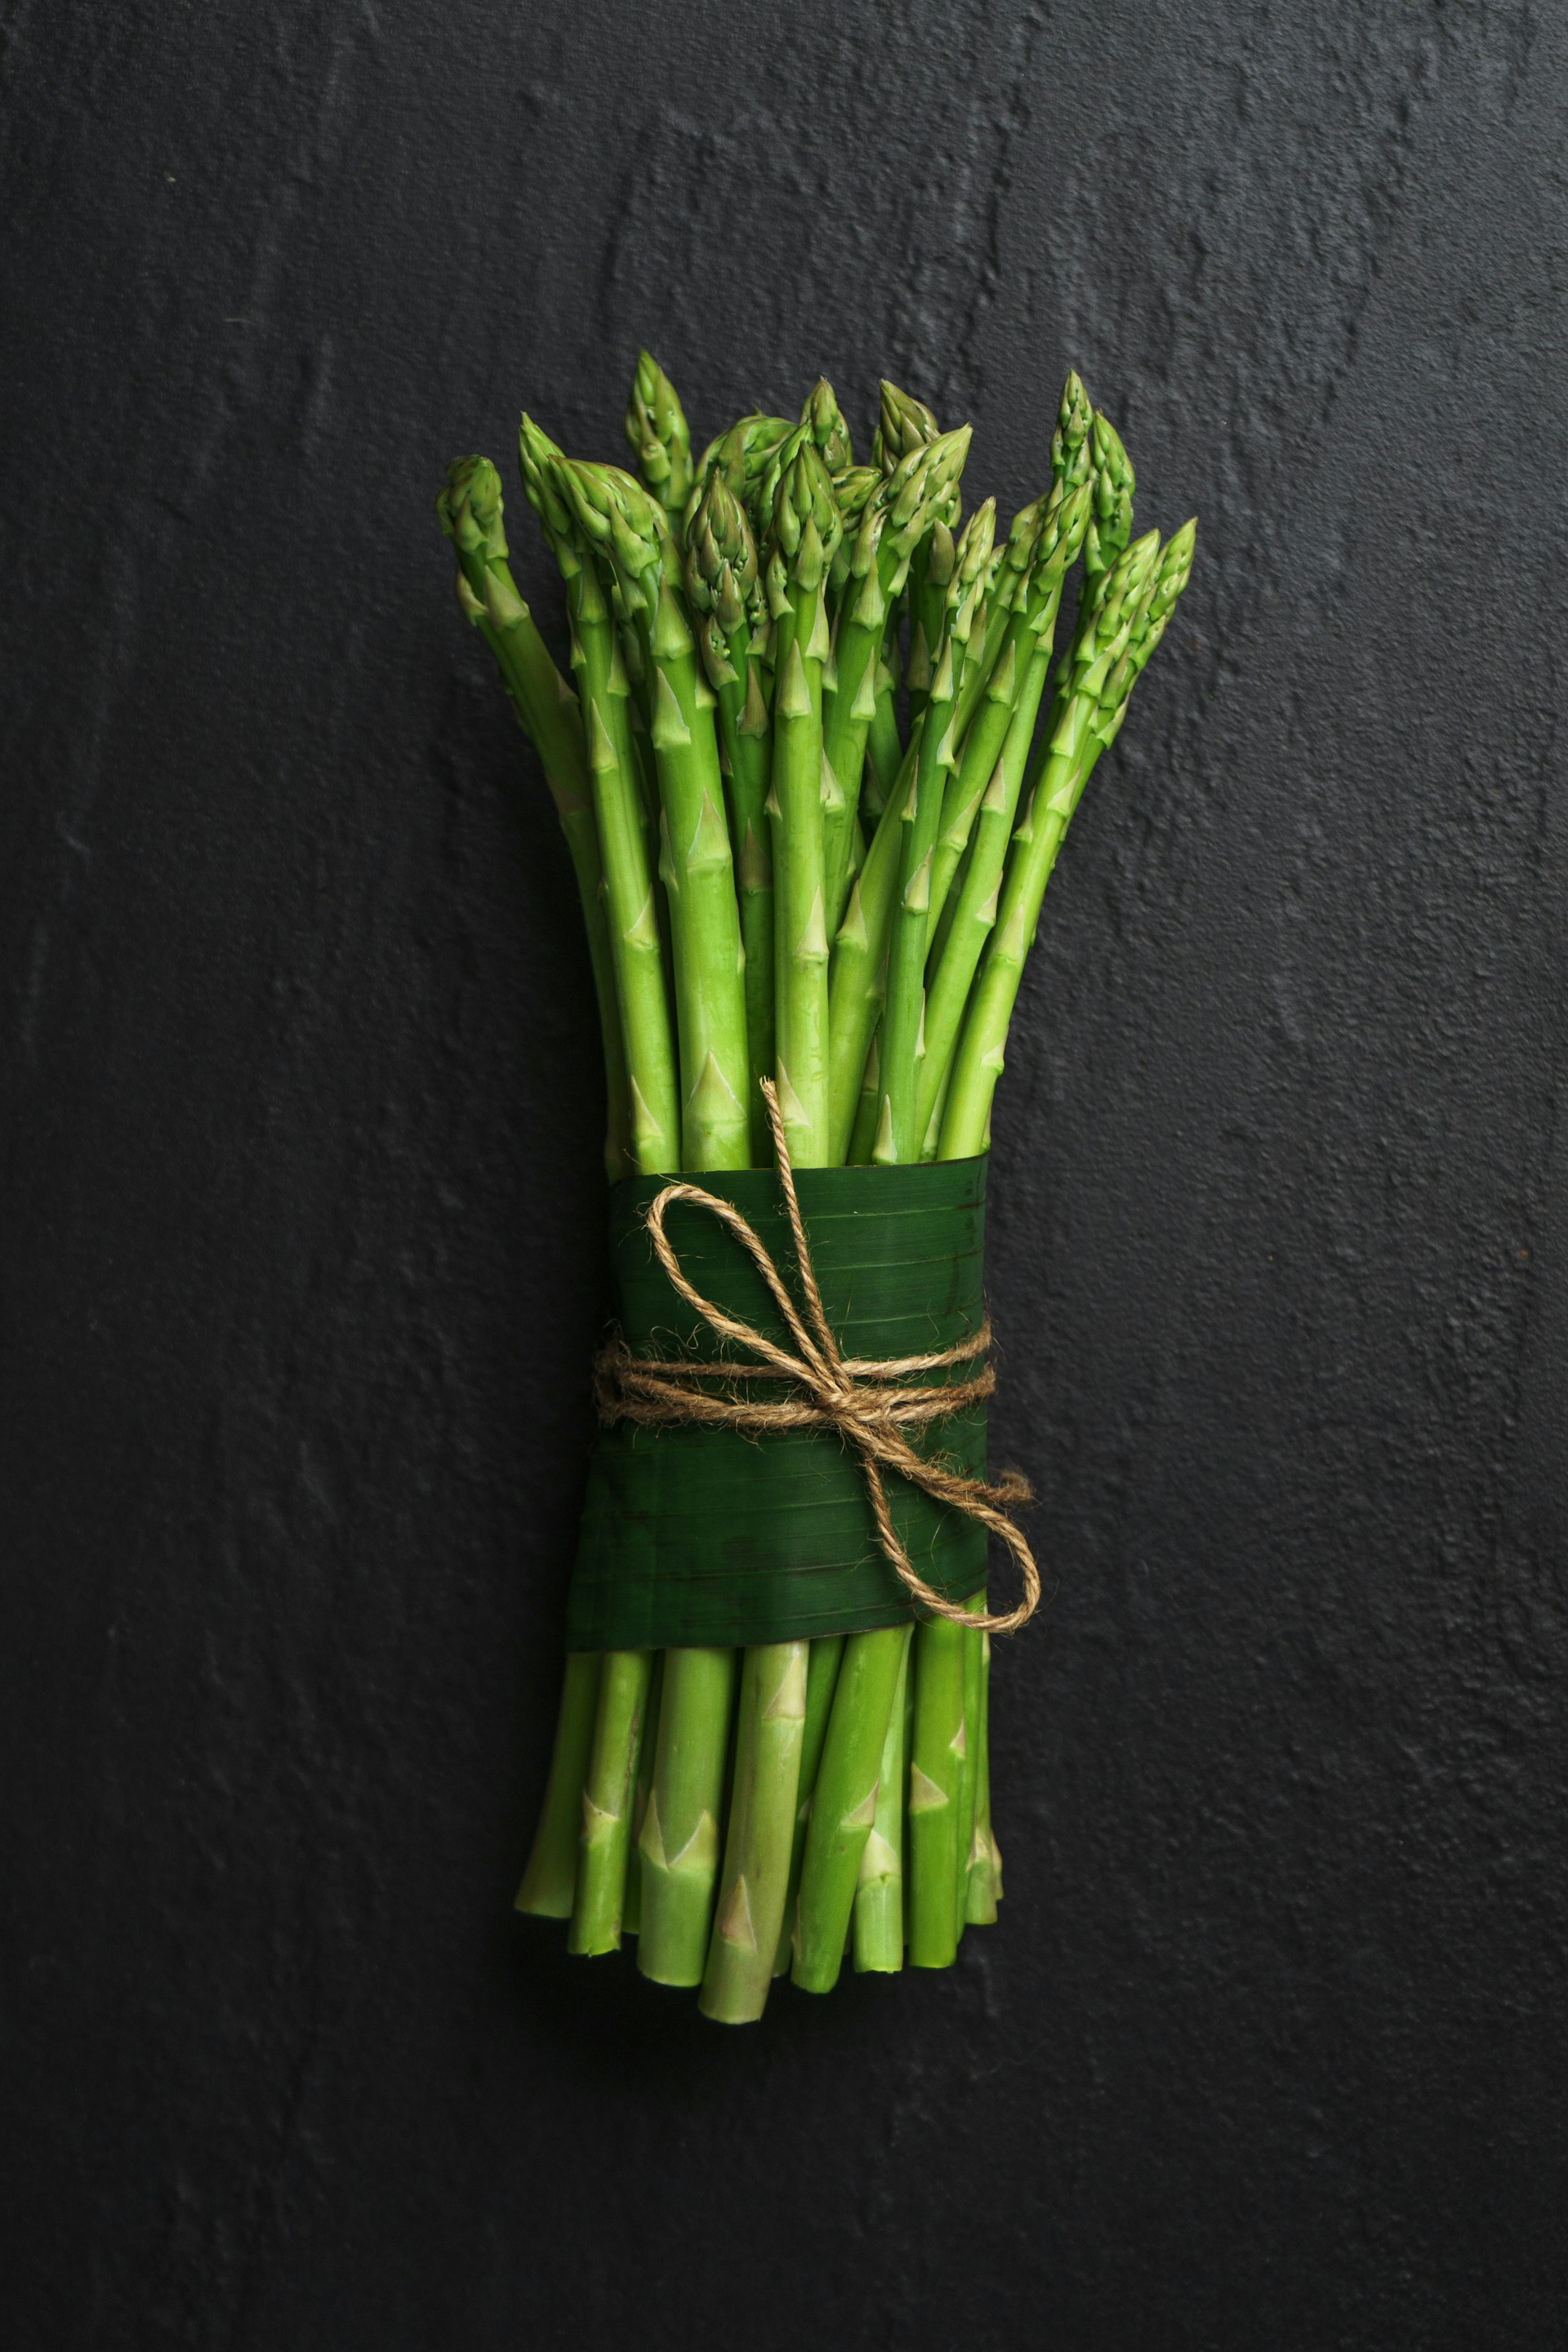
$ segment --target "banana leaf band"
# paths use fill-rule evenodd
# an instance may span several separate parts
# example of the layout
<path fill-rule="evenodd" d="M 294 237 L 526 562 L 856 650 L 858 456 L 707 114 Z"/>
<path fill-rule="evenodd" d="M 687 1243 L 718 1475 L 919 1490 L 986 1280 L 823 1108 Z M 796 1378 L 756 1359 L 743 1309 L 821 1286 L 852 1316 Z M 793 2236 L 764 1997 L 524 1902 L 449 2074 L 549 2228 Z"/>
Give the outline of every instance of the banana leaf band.
<path fill-rule="evenodd" d="M 741 1644 L 841 1633 L 928 1614 L 999 1633 L 1017 1630 L 1038 1605 L 1039 1570 L 1012 1512 L 1030 1496 L 1017 1473 L 986 1476 L 984 1402 L 995 1388 L 982 1285 L 985 1160 L 794 1171 L 772 1086 L 764 1082 L 777 1166 L 683 1180 L 632 1179 L 612 1190 L 610 1245 L 619 1318 L 595 1367 L 600 1422 L 568 1608 L 567 1646 L 590 1649 Z M 996 1613 L 966 1605 L 984 1583 L 990 1535 L 1012 1552 L 1022 1588 L 1016 1606 Z M 779 1270 L 785 1254 L 794 1259 L 794 1291 Z"/>

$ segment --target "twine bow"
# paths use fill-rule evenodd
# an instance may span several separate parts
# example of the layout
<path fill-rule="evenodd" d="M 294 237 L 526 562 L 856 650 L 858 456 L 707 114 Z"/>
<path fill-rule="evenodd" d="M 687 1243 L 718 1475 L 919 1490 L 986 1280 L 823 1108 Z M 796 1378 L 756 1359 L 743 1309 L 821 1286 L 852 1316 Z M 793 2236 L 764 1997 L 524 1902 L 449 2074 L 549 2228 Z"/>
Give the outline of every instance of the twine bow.
<path fill-rule="evenodd" d="M 965 1381 L 904 1386 L 913 1377 L 977 1360 L 990 1349 L 988 1318 L 972 1337 L 943 1351 L 882 1360 L 844 1358 L 827 1320 L 816 1282 L 774 1087 L 762 1081 L 798 1274 L 802 1304 L 797 1305 L 753 1227 L 733 1204 L 696 1185 L 674 1181 L 660 1191 L 646 1212 L 646 1226 L 669 1284 L 717 1334 L 750 1350 L 752 1362 L 664 1360 L 635 1357 L 619 1333 L 610 1339 L 597 1360 L 595 1386 L 601 1419 L 647 1424 L 702 1423 L 763 1433 L 805 1427 L 836 1429 L 858 1455 L 881 1548 L 909 1592 L 928 1611 L 955 1624 L 1000 1633 L 1017 1631 L 1033 1614 L 1040 1596 L 1040 1578 L 1031 1549 L 1008 1509 L 1031 1498 L 1028 1483 L 1013 1471 L 991 1482 L 962 1475 L 915 1451 L 902 1433 L 948 1416 L 993 1392 L 995 1376 L 986 1364 Z M 980 1522 L 1005 1544 L 1018 1565 L 1024 1596 L 1011 1612 L 967 1612 L 932 1589 L 915 1570 L 894 1528 L 882 1474 L 891 1469 L 928 1496 Z M 686 1277 L 666 1230 L 667 1212 L 679 1202 L 705 1209 L 719 1219 L 748 1253 L 770 1291 L 794 1342 L 795 1353 L 702 1296 Z M 767 1402 L 734 1392 L 736 1384 L 758 1379 L 789 1381 L 795 1393 Z M 712 1382 L 723 1383 L 730 1393 L 712 1394 Z"/>

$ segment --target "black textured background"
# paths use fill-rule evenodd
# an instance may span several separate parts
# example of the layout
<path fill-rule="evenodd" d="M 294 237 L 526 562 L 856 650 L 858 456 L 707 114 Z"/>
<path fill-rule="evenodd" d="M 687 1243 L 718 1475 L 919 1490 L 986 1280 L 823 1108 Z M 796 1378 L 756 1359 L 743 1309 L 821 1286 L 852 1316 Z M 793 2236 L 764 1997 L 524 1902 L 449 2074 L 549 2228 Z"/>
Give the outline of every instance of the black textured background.
<path fill-rule="evenodd" d="M 1554 733 L 1563 594 L 1565 17 L 1525 0 L 1084 0 L 777 9 L 574 0 L 2 0 L 4 789 L 0 789 L 5 1559 L 0 1576 L 5 2334 L 17 2346 L 403 2352 L 529 2346 L 1237 2347 L 1557 2347 L 1567 2338 L 1563 1145 L 1565 819 Z M 616 456 L 625 380 L 646 338 L 707 435 L 747 401 L 789 404 L 826 368 L 865 439 L 880 370 L 977 428 L 970 480 L 1010 509 L 1040 483 L 1052 404 L 1069 360 L 1128 435 L 1146 525 L 1203 517 L 1195 582 L 1053 885 L 996 1118 L 993 1285 L 1005 1360 L 996 1451 L 1036 1478 L 1056 1599 L 995 1676 L 1005 1917 L 953 1972 L 781 1998 L 760 2031 L 725 2034 L 616 1962 L 571 1964 L 507 1912 L 546 1757 L 602 1263 L 595 1046 L 567 863 L 480 646 L 458 619 L 430 499 L 449 454 L 509 448 L 521 401 L 572 446 Z M 521 511 L 524 588 L 556 604 Z"/>

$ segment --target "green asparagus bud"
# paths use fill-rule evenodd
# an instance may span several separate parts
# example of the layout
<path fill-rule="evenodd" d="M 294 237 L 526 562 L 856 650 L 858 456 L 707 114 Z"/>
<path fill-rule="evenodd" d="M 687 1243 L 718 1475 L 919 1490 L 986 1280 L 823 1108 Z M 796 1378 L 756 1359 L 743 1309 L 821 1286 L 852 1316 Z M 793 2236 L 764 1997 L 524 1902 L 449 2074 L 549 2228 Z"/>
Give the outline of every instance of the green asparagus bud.
<path fill-rule="evenodd" d="M 938 438 L 942 432 L 932 410 L 883 378 L 879 385 L 880 409 L 879 426 L 873 443 L 873 457 L 889 477 L 901 461 Z"/>
<path fill-rule="evenodd" d="M 722 473 L 731 491 L 749 503 L 748 493 L 773 453 L 798 428 L 795 421 L 754 411 L 743 416 L 709 444 L 696 467 L 694 493 L 699 495 L 715 471 Z"/>
<path fill-rule="evenodd" d="M 1106 571 L 1127 546 L 1131 532 L 1135 478 L 1131 464 L 1116 431 L 1100 412 L 1094 414 L 1091 436 L 1094 471 L 1093 512 L 1084 543 L 1084 565 L 1087 577 L 1092 578 Z"/>
<path fill-rule="evenodd" d="M 842 537 L 843 524 L 827 467 L 813 440 L 803 438 L 781 475 L 773 503 L 772 545 L 798 578 L 807 567 L 811 575 L 801 583 L 815 589 L 826 573 L 826 567 Z M 809 551 L 806 542 L 811 531 L 816 535 L 816 551 Z"/>
<path fill-rule="evenodd" d="M 707 614 L 725 606 L 721 626 L 727 636 L 744 623 L 757 604 L 759 574 L 756 545 L 743 508 L 721 472 L 710 478 L 686 525 L 684 577 L 687 593 L 694 613 Z"/>
<path fill-rule="evenodd" d="M 832 387 L 826 377 L 819 377 L 803 405 L 800 421 L 808 429 L 828 471 L 835 480 L 852 467 L 853 460 L 849 432 Z"/>
<path fill-rule="evenodd" d="M 867 510 L 884 479 L 879 470 L 870 467 L 852 467 L 834 478 L 834 488 L 843 525 L 843 535 L 830 566 L 830 597 L 835 614 L 841 604 L 846 584 L 851 575 L 853 555 Z M 864 578 L 864 570 L 855 576 Z"/>
<path fill-rule="evenodd" d="M 1071 489 L 1089 478 L 1095 461 L 1091 442 L 1093 411 L 1086 390 L 1076 371 L 1068 372 L 1050 447 L 1050 459 L 1054 481 L 1064 489 Z"/>
<path fill-rule="evenodd" d="M 693 483 L 689 434 L 682 408 L 670 382 L 646 349 L 639 353 L 625 419 L 626 435 L 637 458 L 643 479 L 670 514 L 679 514 L 684 507 Z"/>
<path fill-rule="evenodd" d="M 917 446 L 891 469 L 880 497 L 888 517 L 890 549 L 905 568 L 920 542 L 941 519 L 950 526 L 973 431 L 965 425 Z M 901 569 L 887 583 L 889 597 L 901 589 L 905 573 Z"/>
<path fill-rule="evenodd" d="M 519 459 L 525 492 L 556 555 L 563 543 L 576 537 L 574 515 L 555 479 L 552 468 L 563 461 L 563 452 L 524 412 L 520 422 Z"/>
<path fill-rule="evenodd" d="M 834 478 L 834 488 L 844 526 L 847 541 L 850 541 L 856 529 L 863 520 L 868 506 L 880 488 L 885 478 L 878 468 L 869 466 L 852 467 Z"/>

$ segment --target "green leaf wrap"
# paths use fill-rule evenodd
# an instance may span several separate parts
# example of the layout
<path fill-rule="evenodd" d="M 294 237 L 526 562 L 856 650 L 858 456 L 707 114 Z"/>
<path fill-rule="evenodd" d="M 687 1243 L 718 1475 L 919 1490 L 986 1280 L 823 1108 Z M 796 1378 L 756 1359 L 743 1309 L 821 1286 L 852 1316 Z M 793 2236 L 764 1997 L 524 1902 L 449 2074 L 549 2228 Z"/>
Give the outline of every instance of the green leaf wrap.
<path fill-rule="evenodd" d="M 830 1429 L 763 1433 L 619 1421 L 602 1430 L 593 1457 L 567 1613 L 568 1649 L 750 1645 L 831 1635 L 897 1623 L 916 1612 L 906 1590 L 879 1545 L 858 1456 Z M 884 1360 L 942 1351 L 974 1333 L 982 1323 L 985 1156 L 942 1163 L 796 1170 L 796 1188 L 826 1313 L 845 1358 Z M 633 1355 L 717 1357 L 717 1337 L 668 1285 L 644 1224 L 647 1209 L 668 1179 L 640 1176 L 610 1192 L 610 1251 L 616 1314 Z M 747 1253 L 710 1212 L 680 1202 L 668 1212 L 667 1232 L 686 1277 L 698 1291 L 788 1349 L 793 1342 Z M 889 1472 L 885 1482 L 895 1527 L 915 1568 L 943 1597 L 962 1601 L 985 1581 L 987 1534 L 975 1520 L 937 1504 Z M 748 1219 L 796 1300 L 799 1284 L 775 1171 L 697 1173 L 688 1180 L 732 1203 Z M 970 1476 L 986 1475 L 984 1402 L 910 1433 L 913 1444 Z M 981 1365 L 976 1360 L 916 1378 L 932 1383 L 970 1380 Z M 761 1398 L 790 1393 L 787 1382 L 753 1381 L 745 1393 Z"/>

